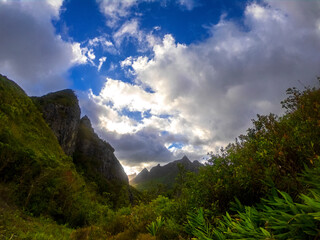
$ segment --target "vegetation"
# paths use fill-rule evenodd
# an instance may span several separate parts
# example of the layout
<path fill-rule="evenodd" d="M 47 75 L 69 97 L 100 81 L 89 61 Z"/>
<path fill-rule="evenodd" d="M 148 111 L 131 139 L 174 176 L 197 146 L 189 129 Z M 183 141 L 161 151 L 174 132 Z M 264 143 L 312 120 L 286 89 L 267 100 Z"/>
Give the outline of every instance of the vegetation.
<path fill-rule="evenodd" d="M 272 114 L 265 116 L 258 116 L 247 133 L 212 157 L 208 164 L 200 169 L 198 173 L 189 173 L 180 169 L 175 186 L 170 194 L 162 195 L 145 193 L 144 198 L 137 204 L 114 209 L 102 194 L 97 194 L 97 189 L 94 185 L 84 181 L 69 157 L 64 154 L 53 134 L 32 102 L 16 84 L 1 76 L 0 87 L 0 206 L 0 237 L 4 239 L 119 239 L 172 239 L 197 239 L 202 240 L 221 239 L 319 239 L 320 232 L 320 88 L 307 88 L 302 92 L 294 88 L 288 90 L 288 98 L 281 103 L 287 112 L 281 118 Z M 87 171 L 84 166 L 81 171 Z"/>
<path fill-rule="evenodd" d="M 1 76 L 0 87 L 0 177 L 1 182 L 8 184 L 12 190 L 9 194 L 12 200 L 21 208 L 35 216 L 45 215 L 51 217 L 59 223 L 67 223 L 71 226 L 79 226 L 91 223 L 97 218 L 98 210 L 101 207 L 94 201 L 95 193 L 86 187 L 84 180 L 76 171 L 71 158 L 66 156 L 62 150 L 56 138 L 29 97 L 13 82 Z"/>
<path fill-rule="evenodd" d="M 65 106 L 74 106 L 78 105 L 78 100 L 73 97 L 74 93 L 71 89 L 65 89 L 67 90 L 62 90 L 58 92 L 52 93 L 50 93 L 44 96 L 39 98 L 37 97 L 33 97 L 31 98 L 34 102 L 38 108 L 40 108 L 51 103 L 52 104 L 59 104 Z"/>

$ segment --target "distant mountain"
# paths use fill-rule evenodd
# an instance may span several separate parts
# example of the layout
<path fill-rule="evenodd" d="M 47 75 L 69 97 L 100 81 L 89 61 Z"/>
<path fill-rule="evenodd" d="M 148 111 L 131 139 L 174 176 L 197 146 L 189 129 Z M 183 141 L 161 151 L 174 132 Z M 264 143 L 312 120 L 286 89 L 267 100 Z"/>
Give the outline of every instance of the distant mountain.
<path fill-rule="evenodd" d="M 196 160 L 192 162 L 185 156 L 182 159 L 171 162 L 163 166 L 158 165 L 154 167 L 149 171 L 145 168 L 133 179 L 129 183 L 134 186 L 140 190 L 149 189 L 158 184 L 162 184 L 169 188 L 172 188 L 175 182 L 176 177 L 178 176 L 179 170 L 179 165 L 183 167 L 187 172 L 197 172 L 201 166 L 203 166 L 200 162 Z"/>

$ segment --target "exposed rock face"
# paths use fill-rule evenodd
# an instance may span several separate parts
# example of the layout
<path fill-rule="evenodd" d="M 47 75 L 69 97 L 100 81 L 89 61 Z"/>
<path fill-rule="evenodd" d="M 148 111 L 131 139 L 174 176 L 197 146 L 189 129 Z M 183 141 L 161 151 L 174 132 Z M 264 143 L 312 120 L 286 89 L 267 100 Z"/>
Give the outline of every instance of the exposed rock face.
<path fill-rule="evenodd" d="M 69 89 L 65 90 L 59 91 L 58 92 L 50 93 L 44 96 L 40 97 L 34 97 L 32 98 L 34 102 L 42 113 L 45 120 L 50 127 L 53 131 L 65 153 L 70 156 L 72 155 L 75 149 L 76 141 L 80 120 L 80 109 L 77 98 L 73 91 Z"/>
<path fill-rule="evenodd" d="M 77 168 L 81 169 L 86 177 L 91 181 L 95 181 L 101 183 L 100 185 L 106 185 L 105 180 L 110 181 L 117 181 L 120 183 L 128 183 L 128 178 L 124 171 L 122 166 L 114 154 L 114 148 L 108 143 L 102 140 L 95 134 L 88 117 L 86 116 L 80 120 L 80 113 L 81 113 L 77 98 L 73 91 L 69 89 L 47 94 L 47 95 L 40 97 L 32 97 L 33 101 L 42 113 L 45 120 L 56 136 L 62 148 L 68 156 L 72 156 Z"/>
<path fill-rule="evenodd" d="M 94 131 L 91 125 L 91 123 L 88 117 L 84 116 L 80 121 L 79 129 L 78 134 L 76 145 L 76 150 L 74 156 L 74 161 L 76 165 L 81 165 L 85 169 L 89 170 L 89 175 L 92 174 L 94 175 L 99 173 L 108 180 L 115 180 L 124 183 L 128 183 L 128 178 L 122 166 L 114 154 L 114 150 L 110 144 L 100 139 Z"/>

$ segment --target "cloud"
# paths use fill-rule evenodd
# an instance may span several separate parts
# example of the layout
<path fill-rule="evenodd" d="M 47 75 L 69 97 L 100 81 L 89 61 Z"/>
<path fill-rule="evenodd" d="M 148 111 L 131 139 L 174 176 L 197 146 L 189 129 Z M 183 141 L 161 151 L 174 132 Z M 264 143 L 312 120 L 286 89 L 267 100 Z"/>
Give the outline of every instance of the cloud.
<path fill-rule="evenodd" d="M 145 52 L 151 49 L 155 45 L 160 42 L 162 42 L 160 38 L 154 35 L 153 30 L 149 31 L 151 32 L 146 32 L 140 29 L 138 19 L 135 18 L 124 22 L 124 24 L 113 34 L 113 38 L 116 46 L 121 52 L 121 47 L 124 42 L 126 41 L 130 41 L 134 43 L 135 43 L 138 52 Z"/>
<path fill-rule="evenodd" d="M 93 51 L 95 50 L 91 49 L 90 49 L 87 54 L 88 54 L 88 57 L 92 60 L 94 60 L 96 57 Z"/>
<path fill-rule="evenodd" d="M 116 28 L 119 24 L 124 18 L 128 18 L 132 13 L 132 9 L 140 3 L 145 2 L 159 2 L 161 6 L 165 7 L 167 2 L 167 0 L 163 1 L 164 0 L 96 0 L 100 7 L 100 11 L 106 16 L 106 25 L 112 28 Z M 178 5 L 189 11 L 191 10 L 198 5 L 195 0 L 171 0 L 173 1 Z"/>
<path fill-rule="evenodd" d="M 67 87 L 69 84 L 65 76 L 68 69 L 75 65 L 85 63 L 86 60 L 81 51 L 80 44 L 63 41 L 60 36 L 55 35 L 55 30 L 52 24 L 52 18 L 59 18 L 59 10 L 63 1 L 42 1 L 36 4 L 29 1 L 0 1 L 0 32 L 1 36 L 0 41 L 0 65 L 1 73 L 16 81 L 21 86 L 26 90 L 28 94 L 35 94 L 37 95 Z"/>
<path fill-rule="evenodd" d="M 97 0 L 97 1 L 100 5 L 100 10 L 106 15 L 107 19 L 107 20 L 106 24 L 110 27 L 115 27 L 117 23 L 120 19 L 129 15 L 130 9 L 132 6 L 136 5 L 138 1 L 136 0 Z"/>
<path fill-rule="evenodd" d="M 196 6 L 196 2 L 193 0 L 177 0 L 177 3 L 184 7 L 185 8 L 190 11 L 191 10 Z"/>
<path fill-rule="evenodd" d="M 120 46 L 122 42 L 125 38 L 131 37 L 135 38 L 139 41 L 143 40 L 142 39 L 142 32 L 139 30 L 138 21 L 137 19 L 132 19 L 132 20 L 125 22 L 120 28 L 113 36 L 114 39 L 118 47 L 119 46 Z"/>
<path fill-rule="evenodd" d="M 99 60 L 98 71 L 100 71 L 103 64 L 105 62 L 107 58 L 105 57 L 101 57 Z"/>
<path fill-rule="evenodd" d="M 129 57 L 120 63 L 122 69 L 129 69 L 135 78 L 135 84 L 108 79 L 99 95 L 90 95 L 90 110 L 94 106 L 99 109 L 97 113 L 91 112 L 100 133 L 117 148 L 117 153 L 126 165 L 133 165 L 145 161 L 169 161 L 186 154 L 198 158 L 210 151 L 225 145 L 250 127 L 250 121 L 256 114 L 281 113 L 280 102 L 285 96 L 285 91 L 288 87 L 304 85 L 314 85 L 319 74 L 320 52 L 320 19 L 318 13 L 320 9 L 319 3 L 315 1 L 302 2 L 298 1 L 269 1 L 264 4 L 250 3 L 246 7 L 242 24 L 222 19 L 209 29 L 211 35 L 205 41 L 187 45 L 177 43 L 172 35 L 166 35 L 161 42 L 153 44 L 153 56 Z M 141 113 L 141 119 L 136 119 L 128 114 L 123 114 L 124 110 Z M 110 123 L 114 118 L 120 125 L 114 126 Z M 88 111 L 89 107 L 83 106 L 84 111 Z M 131 31 L 121 32 L 126 34 Z"/>
<path fill-rule="evenodd" d="M 96 37 L 87 41 L 87 46 L 89 47 L 93 47 L 93 48 L 101 46 L 102 47 L 104 52 L 107 52 L 113 54 L 118 54 L 118 50 L 116 49 L 114 45 L 110 40 L 108 36 L 102 35 L 103 36 Z"/>
<path fill-rule="evenodd" d="M 93 53 L 93 50 L 88 51 L 88 49 L 86 48 L 81 48 L 81 47 L 80 43 L 76 43 L 76 42 L 71 45 L 72 48 L 73 58 L 71 62 L 77 64 L 83 64 L 87 63 L 88 59 L 89 56 L 90 59 L 94 59 L 95 57 Z M 88 55 L 88 58 L 87 56 L 85 55 Z M 91 57 L 90 55 L 91 53 Z"/>

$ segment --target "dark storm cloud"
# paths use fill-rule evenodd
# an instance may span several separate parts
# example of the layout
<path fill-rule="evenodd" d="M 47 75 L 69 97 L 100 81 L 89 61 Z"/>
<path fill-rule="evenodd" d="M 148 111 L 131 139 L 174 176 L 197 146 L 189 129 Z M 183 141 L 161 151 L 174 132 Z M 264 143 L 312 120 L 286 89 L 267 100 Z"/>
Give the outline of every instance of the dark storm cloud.
<path fill-rule="evenodd" d="M 174 158 L 172 153 L 164 146 L 163 141 L 159 136 L 157 129 L 151 129 L 146 128 L 134 134 L 124 134 L 117 136 L 117 134 L 113 132 L 112 133 L 102 132 L 102 137 L 108 140 L 117 149 L 115 153 L 120 160 L 123 160 L 123 163 L 128 166 L 134 166 L 142 162 L 144 163 L 153 162 L 169 162 Z"/>

